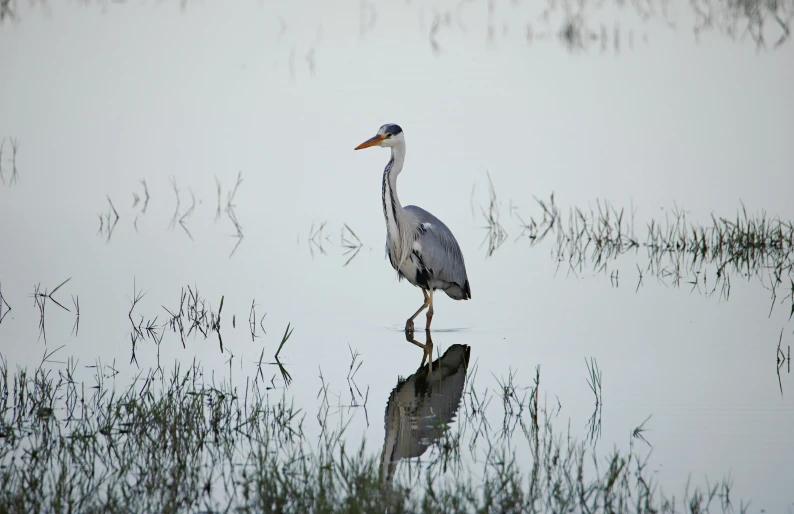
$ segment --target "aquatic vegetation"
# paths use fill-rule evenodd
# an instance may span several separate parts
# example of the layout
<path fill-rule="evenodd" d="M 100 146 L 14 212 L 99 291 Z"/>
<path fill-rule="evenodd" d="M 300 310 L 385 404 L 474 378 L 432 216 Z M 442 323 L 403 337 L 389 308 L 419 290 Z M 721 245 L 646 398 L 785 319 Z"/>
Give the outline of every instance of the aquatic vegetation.
<path fill-rule="evenodd" d="M 596 207 L 586 211 L 573 206 L 566 215 L 559 209 L 553 193 L 547 201 L 535 199 L 542 213 L 525 221 L 518 215 L 522 228 L 521 237 L 528 238 L 534 246 L 549 238 L 553 238 L 551 253 L 559 267 L 565 265 L 569 273 L 576 275 L 587 269 L 597 272 L 609 272 L 613 284 L 618 285 L 619 273 L 614 264 L 622 256 L 632 256 L 637 260 L 638 289 L 646 276 L 655 277 L 664 284 L 677 287 L 686 284 L 694 291 L 729 299 L 733 276 L 757 282 L 770 291 L 771 301 L 769 312 L 776 306 L 788 301 L 790 308 L 790 315 L 794 314 L 794 223 L 770 216 L 765 212 L 750 214 L 743 205 L 733 218 L 712 216 L 710 223 L 704 224 L 689 221 L 684 210 L 676 207 L 664 215 L 664 221 L 652 219 L 648 222 L 644 237 L 636 234 L 633 216 L 605 201 L 596 201 Z"/>
<path fill-rule="evenodd" d="M 556 429 L 557 406 L 550 410 L 539 401 L 540 369 L 530 387 L 514 385 L 512 374 L 499 382 L 506 422 L 500 430 L 492 429 L 484 416 L 492 395 L 471 385 L 477 369 L 468 371 L 465 390 L 457 392 L 458 418 L 423 443 L 428 455 L 399 461 L 392 483 L 384 483 L 378 456 L 367 451 L 365 442 L 348 437 L 349 410 L 330 414 L 327 383 L 321 378 L 317 415 L 295 407 L 284 391 L 275 391 L 257 377 L 245 379 L 245 387 L 232 386 L 228 379 L 208 378 L 196 362 L 184 368 L 176 364 L 168 375 L 151 369 L 137 374 L 127 383 L 120 382 L 116 367 L 98 362 L 91 367 L 94 381 L 78 381 L 78 362 L 53 363 L 51 351 L 35 369 L 20 368 L 12 372 L 4 359 L 0 361 L 0 501 L 3 512 L 394 512 L 669 512 L 744 511 L 745 505 L 732 498 L 730 477 L 704 489 L 687 486 L 682 496 L 665 496 L 658 486 L 644 456 L 631 444 L 629 452 L 613 451 L 604 456 L 587 443 Z M 443 394 L 443 388 L 421 386 L 421 367 L 411 394 Z M 455 365 L 445 366 L 441 358 L 433 365 L 439 378 L 447 366 L 454 377 Z M 631 440 L 642 440 L 646 420 L 631 432 Z M 521 446 L 530 449 L 528 462 L 516 457 Z M 601 378 L 593 363 L 591 373 Z"/>
<path fill-rule="evenodd" d="M 0 141 L 0 181 L 4 185 L 11 186 L 18 183 L 19 177 L 16 160 L 19 146 L 19 140 L 14 137 L 9 137 L 11 148 L 11 157 L 5 160 L 6 164 L 10 166 L 11 170 L 11 175 L 9 181 L 6 182 L 3 166 L 4 161 L 3 156 L 3 150 L 5 149 L 6 137 L 3 137 Z M 7 6 L 3 5 L 8 2 L 0 2 L 0 22 L 2 22 L 3 17 L 3 13 Z"/>
<path fill-rule="evenodd" d="M 694 0 L 679 6 L 668 0 L 649 0 L 627 3 L 622 0 L 607 3 L 592 0 L 560 1 L 549 0 L 536 6 L 524 15 L 517 15 L 515 2 L 511 3 L 513 23 L 510 27 L 498 21 L 499 8 L 496 1 L 480 2 L 487 5 L 487 15 L 465 19 L 466 5 L 456 1 L 436 2 L 427 27 L 422 26 L 422 33 L 432 54 L 439 55 L 450 48 L 442 45 L 443 31 L 459 30 L 466 34 L 473 24 L 478 22 L 485 33 L 487 42 L 492 43 L 500 36 L 507 36 L 512 32 L 519 32 L 527 43 L 557 41 L 570 52 L 590 51 L 595 48 L 603 52 L 611 50 L 616 54 L 626 47 L 633 49 L 640 38 L 647 43 L 647 32 L 620 26 L 620 11 L 626 11 L 642 23 L 655 19 L 673 31 L 685 24 L 697 40 L 705 34 L 715 32 L 736 41 L 750 40 L 759 49 L 777 49 L 789 41 L 791 34 L 791 21 L 794 16 L 794 3 L 790 0 L 771 1 L 763 0 Z M 379 9 L 375 2 L 364 2 L 359 7 L 359 36 L 363 38 L 368 32 L 377 30 Z M 16 0 L 0 0 L 0 25 L 5 22 L 18 23 L 29 13 L 22 14 Z M 310 77 L 316 77 L 317 61 L 317 49 L 323 31 L 319 28 L 317 38 L 303 56 Z M 281 39 L 290 26 L 280 14 L 274 12 L 273 16 L 280 27 L 277 40 Z M 294 48 L 290 51 L 288 68 L 292 79 L 296 78 L 296 62 L 299 57 Z M 679 7 L 685 8 L 692 18 L 684 21 L 678 18 Z M 189 13 L 190 0 L 180 0 L 180 9 Z M 107 8 L 102 1 L 82 0 L 85 5 L 95 4 Z M 116 1 L 113 8 L 120 8 L 133 2 Z M 604 11 L 609 8 L 617 9 L 604 16 Z M 51 15 L 52 8 L 46 6 L 45 11 Z M 30 9 L 39 4 L 31 2 Z"/>

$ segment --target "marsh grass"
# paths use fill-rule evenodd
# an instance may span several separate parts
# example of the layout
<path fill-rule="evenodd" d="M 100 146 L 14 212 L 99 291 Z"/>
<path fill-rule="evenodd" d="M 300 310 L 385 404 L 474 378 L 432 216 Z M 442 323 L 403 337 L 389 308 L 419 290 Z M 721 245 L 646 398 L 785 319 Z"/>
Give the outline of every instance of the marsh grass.
<path fill-rule="evenodd" d="M 637 264 L 638 277 L 637 290 L 646 276 L 653 276 L 666 285 L 677 287 L 688 286 L 690 290 L 729 300 L 732 282 L 733 277 L 757 282 L 770 292 L 771 302 L 769 316 L 776 305 L 788 302 L 790 318 L 794 313 L 794 223 L 764 213 L 750 214 L 743 205 L 733 218 L 712 216 L 710 224 L 690 223 L 685 211 L 677 207 L 665 213 L 663 220 L 652 219 L 646 226 L 644 238 L 635 233 L 633 207 L 628 213 L 605 201 L 596 201 L 596 207 L 586 211 L 574 206 L 566 215 L 557 207 L 553 193 L 548 201 L 535 199 L 541 211 L 540 215 L 521 222 L 522 231 L 518 238 L 525 237 L 534 245 L 553 237 L 552 254 L 559 266 L 566 265 L 568 272 L 578 277 L 586 269 L 599 273 L 609 271 L 612 284 L 617 286 L 618 273 L 609 266 L 622 256 L 631 255 L 647 263 L 643 269 Z"/>
<path fill-rule="evenodd" d="M 4 319 L 12 309 L 8 303 L 2 292 L 2 283 L 0 283 L 0 325 Z"/>
<path fill-rule="evenodd" d="M 330 243 L 330 234 L 324 232 L 327 222 L 323 220 L 315 229 L 315 224 L 313 221 L 309 232 L 308 243 L 312 260 L 315 256 L 315 249 L 322 255 L 327 255 L 327 254 L 324 248 L 324 242 Z"/>
<path fill-rule="evenodd" d="M 348 224 L 344 222 L 341 232 L 341 246 L 344 250 L 343 256 L 351 255 L 343 265 L 343 267 L 347 266 L 358 254 L 364 245 Z"/>
<path fill-rule="evenodd" d="M 256 301 L 255 298 L 252 302 L 249 314 L 248 324 L 250 331 L 251 339 L 253 343 L 256 338 L 261 336 L 257 336 L 257 326 Z M 263 324 L 264 320 L 267 315 L 266 311 L 259 319 L 258 325 L 264 335 L 267 335 L 266 331 Z"/>
<path fill-rule="evenodd" d="M 355 376 L 363 364 L 363 360 L 361 359 L 361 355 L 357 349 L 355 352 L 349 344 L 348 345 L 351 357 L 348 373 L 346 378 L 351 398 L 348 408 L 363 408 L 365 415 L 365 420 L 368 427 L 369 425 L 369 418 L 367 408 L 367 404 L 369 396 L 369 387 L 368 385 L 363 395 L 355 379 Z"/>
<path fill-rule="evenodd" d="M 323 221 L 317 224 L 313 221 L 308 231 L 307 244 L 313 260 L 317 255 L 324 256 L 329 256 L 325 245 L 336 246 L 331 239 L 332 230 L 328 226 L 328 221 Z M 341 251 L 341 255 L 345 260 L 341 267 L 347 267 L 359 253 L 364 246 L 363 243 L 350 225 L 344 222 L 340 229 L 340 238 L 339 247 Z M 300 248 L 301 234 L 297 235 L 298 248 Z"/>
<path fill-rule="evenodd" d="M 133 225 L 137 234 L 138 231 L 138 225 L 137 227 L 138 218 L 146 213 L 150 199 L 150 195 L 147 183 L 145 179 L 141 179 L 140 182 L 143 188 L 143 193 L 144 197 L 143 204 L 141 208 L 140 212 L 136 213 L 134 220 Z M 133 201 L 132 208 L 134 208 L 141 202 L 141 197 L 135 192 L 133 192 Z"/>
<path fill-rule="evenodd" d="M 8 138 L 11 146 L 11 158 L 6 161 L 11 167 L 11 175 L 8 183 L 6 182 L 4 169 L 3 168 L 3 154 L 7 138 L 4 136 L 0 142 L 0 182 L 10 187 L 18 182 L 19 178 L 16 160 L 19 146 L 19 141 L 17 138 L 13 137 Z M 2 2 L 0 2 L 0 22 L 2 21 L 4 12 L 6 12 L 7 6 Z"/>
<path fill-rule="evenodd" d="M 597 441 L 601 435 L 602 413 L 602 407 L 603 403 L 602 396 L 602 373 L 595 359 L 591 357 L 590 361 L 585 360 L 588 372 L 587 383 L 594 396 L 594 410 L 588 422 L 588 439 L 592 442 Z"/>
<path fill-rule="evenodd" d="M 785 373 L 790 374 L 791 370 L 791 347 L 790 343 L 783 347 L 783 328 L 781 331 L 776 350 L 776 369 L 781 395 L 783 395 L 783 385 L 781 375 L 781 371 L 785 368 Z"/>
<path fill-rule="evenodd" d="M 490 257 L 506 240 L 508 235 L 500 221 L 500 212 L 499 203 L 490 173 L 487 173 L 489 184 L 489 200 L 487 210 L 481 207 L 481 213 L 486 223 L 484 227 L 486 234 L 483 239 L 480 246 L 487 243 L 486 250 L 486 256 Z"/>
<path fill-rule="evenodd" d="M 0 23 L 8 20 L 12 22 L 18 22 L 18 16 L 16 13 L 16 0 L 0 0 Z"/>
<path fill-rule="evenodd" d="M 744 511 L 745 504 L 733 505 L 730 477 L 702 490 L 687 483 L 682 496 L 667 496 L 660 489 L 644 458 L 631 445 L 628 453 L 614 450 L 604 455 L 553 426 L 557 414 L 538 403 L 539 368 L 533 386 L 521 389 L 506 378 L 501 384 L 515 429 L 495 434 L 487 423 L 484 410 L 490 391 L 476 391 L 469 381 L 457 428 L 448 427 L 436 440 L 428 457 L 403 461 L 392 488 L 381 483 L 377 456 L 369 453 L 363 440 L 349 440 L 350 417 L 342 408 L 332 415 L 328 383 L 322 379 L 316 416 L 308 413 L 255 377 L 241 389 L 224 379 L 208 378 L 198 362 L 184 368 L 176 363 L 168 375 L 154 370 L 139 373 L 126 384 L 118 382 L 118 370 L 100 362 L 90 367 L 94 377 L 85 383 L 78 379 L 78 361 L 55 362 L 51 351 L 35 369 L 19 368 L 13 373 L 3 358 L 0 362 L 0 505 L 5 512 L 334 512 L 689 512 Z M 522 445 L 529 448 L 531 457 L 524 462 L 515 456 Z M 309 423 L 317 436 L 309 436 Z"/>
<path fill-rule="evenodd" d="M 291 328 L 290 323 L 288 323 L 283 336 L 274 356 L 275 363 L 278 367 L 281 374 L 284 382 L 287 387 L 291 384 L 292 378 L 280 360 L 279 355 L 282 349 L 285 345 L 294 331 L 294 327 Z"/>
<path fill-rule="evenodd" d="M 221 295 L 216 312 L 212 303 L 201 295 L 197 285 L 182 287 L 177 305 L 169 307 L 160 305 L 167 315 L 162 321 L 159 315 L 143 314 L 136 311 L 146 294 L 138 288 L 135 279 L 128 314 L 131 349 L 130 364 L 138 365 L 138 350 L 141 343 L 154 343 L 156 350 L 157 371 L 163 373 L 160 361 L 160 348 L 167 333 L 176 335 L 183 348 L 187 348 L 188 342 L 198 339 L 206 340 L 212 337 L 217 337 L 220 352 L 227 357 L 230 366 L 234 356 L 230 348 L 224 346 L 222 320 L 225 296 Z M 256 363 L 256 377 L 264 380 L 263 365 L 277 366 L 286 387 L 292 383 L 292 377 L 279 357 L 295 329 L 289 322 L 275 352 L 272 362 L 265 360 L 265 346 L 262 347 L 259 359 Z M 267 335 L 263 324 L 267 312 L 258 317 L 256 300 L 252 300 L 250 309 L 248 325 L 252 342 L 263 335 Z M 236 316 L 232 316 L 232 330 L 236 329 Z M 276 375 L 269 380 L 274 389 Z M 74 299 L 76 308 L 80 304 Z M 79 323 L 79 312 L 76 323 Z"/>
<path fill-rule="evenodd" d="M 157 345 L 159 354 L 159 347 L 167 330 L 178 335 L 184 349 L 187 345 L 187 342 L 191 335 L 196 336 L 200 333 L 205 340 L 213 333 L 217 336 L 221 353 L 224 353 L 223 339 L 221 333 L 221 318 L 225 297 L 221 295 L 218 311 L 214 311 L 210 302 L 201 296 L 197 286 L 188 286 L 181 289 L 178 306 L 170 308 L 161 306 L 169 316 L 162 322 L 158 324 L 158 315 L 153 318 L 137 314 L 137 323 L 133 317 L 133 313 L 137 305 L 146 294 L 139 290 L 134 281 L 133 296 L 130 300 L 131 304 L 128 316 L 131 328 L 130 334 L 133 351 L 131 362 L 136 361 L 135 354 L 136 345 L 139 341 L 148 339 Z"/>
<path fill-rule="evenodd" d="M 72 295 L 73 304 L 75 309 L 75 321 L 73 325 L 72 331 L 72 335 L 78 336 L 79 332 L 80 310 L 79 299 L 79 295 Z"/>
<path fill-rule="evenodd" d="M 106 237 L 106 242 L 109 242 L 115 229 L 120 217 L 109 195 L 105 195 L 108 201 L 108 211 L 105 213 L 97 213 L 100 223 L 98 231 L 99 235 Z"/>
<path fill-rule="evenodd" d="M 492 1 L 487 1 L 487 15 L 474 22 L 484 29 L 486 42 L 491 45 L 500 37 L 510 37 L 518 31 L 527 43 L 558 42 L 570 53 L 612 52 L 617 55 L 626 48 L 632 51 L 640 40 L 648 45 L 648 29 L 622 26 L 621 22 L 632 21 L 621 15 L 632 12 L 645 26 L 651 20 L 657 20 L 669 29 L 676 30 L 682 23 L 675 18 L 679 7 L 689 8 L 694 20 L 690 27 L 697 41 L 707 33 L 715 32 L 734 41 L 752 41 L 758 49 L 776 49 L 789 41 L 791 33 L 791 21 L 794 16 L 794 2 L 787 0 L 779 1 L 751 0 L 693 0 L 682 6 L 668 0 L 647 0 L 627 3 L 621 0 L 606 2 L 595 0 L 550 0 L 532 5 L 534 9 L 521 11 L 513 3 L 510 15 L 514 23 L 500 23 L 498 19 L 504 16 L 503 7 Z M 446 32 L 459 31 L 464 34 L 470 31 L 471 22 L 463 22 L 463 5 L 456 2 L 439 2 L 432 13 L 428 28 L 423 30 L 430 50 L 436 56 L 453 49 L 440 45 Z M 361 19 L 370 18 L 372 22 L 367 30 L 373 30 L 376 13 L 375 5 L 362 5 Z M 614 9 L 607 13 L 602 12 L 609 8 Z"/>
<path fill-rule="evenodd" d="M 188 235 L 191 240 L 193 240 L 192 234 L 191 234 L 186 225 L 186 220 L 194 213 L 196 203 L 195 196 L 191 187 L 189 190 L 191 197 L 191 205 L 179 218 L 179 223 Z"/>
<path fill-rule="evenodd" d="M 231 190 L 227 193 L 226 204 L 223 211 L 234 227 L 236 233 L 231 236 L 238 239 L 230 254 L 229 259 L 233 256 L 242 242 L 244 236 L 241 225 L 236 215 L 235 209 L 237 205 L 233 202 L 243 181 L 242 172 L 239 171 L 237 177 L 235 184 Z M 215 221 L 219 221 L 221 214 L 221 202 L 222 190 L 220 180 L 215 176 L 218 199 Z"/>
<path fill-rule="evenodd" d="M 141 179 L 140 182 L 143 188 L 144 200 L 141 210 L 141 214 L 145 214 L 150 200 L 150 196 L 147 183 L 145 179 Z M 133 208 L 137 206 L 141 199 L 139 195 L 135 192 L 133 192 L 133 202 L 132 206 Z"/>
<path fill-rule="evenodd" d="M 649 0 L 626 3 L 622 0 L 603 2 L 595 0 L 563 1 L 548 0 L 524 16 L 512 14 L 516 24 L 503 25 L 497 20 L 505 14 L 499 12 L 504 7 L 493 1 L 480 2 L 486 4 L 486 14 L 478 21 L 485 30 L 487 44 L 492 44 L 498 36 L 508 37 L 513 32 L 521 32 L 528 43 L 556 40 L 571 52 L 589 51 L 595 47 L 604 52 L 611 49 L 617 54 L 624 45 L 633 48 L 636 40 L 641 37 L 646 41 L 647 35 L 630 29 L 622 29 L 616 13 L 615 20 L 606 19 L 599 13 L 606 7 L 616 7 L 622 11 L 629 11 L 644 24 L 655 19 L 672 30 L 677 30 L 682 23 L 675 14 L 680 6 L 669 0 Z M 751 40 L 758 49 L 776 49 L 789 41 L 791 33 L 791 21 L 794 16 L 794 3 L 790 0 L 693 0 L 684 4 L 694 18 L 690 29 L 698 41 L 706 33 L 715 32 L 737 41 Z M 421 22 L 421 31 L 434 55 L 441 55 L 445 49 L 440 42 L 444 37 L 443 31 L 458 30 L 465 34 L 472 29 L 461 19 L 465 7 L 458 2 L 439 2 L 430 14 L 429 23 Z M 376 4 L 364 2 L 360 4 L 359 21 L 359 34 L 360 38 L 377 29 L 379 17 Z M 21 18 L 16 0 L 0 0 L 0 25 L 4 22 L 19 23 Z M 321 27 L 303 59 L 310 77 L 315 77 L 317 48 L 322 38 Z M 293 47 L 289 53 L 288 68 L 291 78 L 296 79 L 296 63 L 299 57 Z M 289 26 L 280 14 L 275 16 L 280 28 L 276 41 L 281 40 Z M 51 17 L 52 10 L 48 2 L 30 0 L 30 7 L 39 7 Z M 107 8 L 106 3 L 98 0 L 81 0 L 84 5 L 95 4 Z M 190 0 L 179 0 L 180 8 L 185 12 Z M 114 7 L 132 2 L 116 1 Z"/>
<path fill-rule="evenodd" d="M 46 344 L 46 328 L 45 321 L 46 305 L 48 300 L 67 312 L 71 311 L 52 296 L 60 289 L 60 288 L 71 280 L 71 277 L 65 280 L 57 286 L 52 291 L 48 291 L 46 288 L 42 293 L 41 288 L 41 284 L 34 285 L 34 291 L 32 295 L 34 299 L 34 303 L 40 314 L 39 323 L 39 338 L 43 338 Z M 79 311 L 77 315 L 79 316 Z"/>
<path fill-rule="evenodd" d="M 181 202 L 181 191 L 177 184 L 175 177 L 171 176 L 170 180 L 176 201 L 174 213 L 167 228 L 172 231 L 178 223 L 190 240 L 194 239 L 186 224 L 186 220 L 193 212 L 195 208 L 195 196 L 191 187 L 189 190 L 192 200 L 191 206 L 184 212 L 180 214 Z"/>
<path fill-rule="evenodd" d="M 232 224 L 235 233 L 231 236 L 237 239 L 230 253 L 229 258 L 233 256 L 242 242 L 244 236 L 242 228 L 235 211 L 236 204 L 234 202 L 243 180 L 242 172 L 238 172 L 236 182 L 232 189 L 228 191 L 225 201 L 223 205 L 221 182 L 216 175 L 215 179 L 217 191 L 217 207 L 215 217 L 215 223 L 219 220 L 223 211 Z M 182 195 L 182 190 L 173 175 L 169 179 L 175 200 L 175 207 L 167 227 L 169 231 L 173 231 L 178 225 L 192 242 L 194 237 L 189 227 L 189 221 L 196 211 L 198 203 L 192 187 L 188 187 L 188 192 L 190 196 L 190 204 L 183 212 Z M 110 197 L 106 195 L 108 202 L 108 210 L 104 213 L 97 213 L 100 223 L 98 231 L 109 242 L 120 216 Z M 141 195 L 136 191 L 132 192 L 133 199 L 132 206 L 134 210 L 141 204 L 140 209 L 136 212 L 132 223 L 136 233 L 138 233 L 138 221 L 141 216 L 146 214 L 151 198 L 149 187 L 145 179 L 138 180 L 143 188 Z M 0 152 L 0 162 L 2 157 Z"/>

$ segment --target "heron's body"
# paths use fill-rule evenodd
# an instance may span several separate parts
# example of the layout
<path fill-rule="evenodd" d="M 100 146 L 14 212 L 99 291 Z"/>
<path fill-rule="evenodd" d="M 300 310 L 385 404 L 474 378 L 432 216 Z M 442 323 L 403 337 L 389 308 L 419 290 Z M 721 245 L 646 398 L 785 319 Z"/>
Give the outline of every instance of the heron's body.
<path fill-rule="evenodd" d="M 410 256 L 401 263 L 393 257 L 392 247 L 395 246 L 391 234 L 387 233 L 386 249 L 391 264 L 398 272 L 400 279 L 405 279 L 412 284 L 425 290 L 443 290 L 451 299 L 464 300 L 471 298 L 470 288 L 462 255 L 458 244 L 451 232 L 440 220 L 420 207 L 410 205 L 403 208 L 403 212 L 415 228 L 416 235 L 412 245 Z"/>
<path fill-rule="evenodd" d="M 422 289 L 426 302 L 406 323 L 406 329 L 413 329 L 413 319 L 425 308 L 429 308 L 427 316 L 427 328 L 429 328 L 433 313 L 433 291 L 439 289 L 455 300 L 467 300 L 472 298 L 463 256 L 455 237 L 446 225 L 428 211 L 414 205 L 402 206 L 397 195 L 397 178 L 403 167 L 405 156 L 405 144 L 402 130 L 399 126 L 389 124 L 381 127 L 377 135 L 361 145 L 357 149 L 377 145 L 391 147 L 391 158 L 384 170 L 382 190 L 383 210 L 387 228 L 386 251 L 389 260 L 399 277 Z"/>

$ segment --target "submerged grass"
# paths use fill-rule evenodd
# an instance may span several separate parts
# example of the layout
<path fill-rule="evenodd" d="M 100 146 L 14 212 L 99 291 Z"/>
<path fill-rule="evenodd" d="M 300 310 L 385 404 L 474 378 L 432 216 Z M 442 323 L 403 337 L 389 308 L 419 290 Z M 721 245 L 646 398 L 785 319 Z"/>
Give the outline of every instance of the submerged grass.
<path fill-rule="evenodd" d="M 532 387 L 514 387 L 513 376 L 499 382 L 505 406 L 514 422 L 511 430 L 492 433 L 484 416 L 490 392 L 475 391 L 469 374 L 456 430 L 449 427 L 435 441 L 427 460 L 404 460 L 392 486 L 383 481 L 377 456 L 369 454 L 362 440 L 349 442 L 347 430 L 350 420 L 341 409 L 337 421 L 328 409 L 328 384 L 322 379 L 315 437 L 308 435 L 310 416 L 282 393 L 275 393 L 257 378 L 247 380 L 244 390 L 206 375 L 196 361 L 185 369 L 176 364 L 168 376 L 155 370 L 137 375 L 127 385 L 117 383 L 118 373 L 113 367 L 96 363 L 92 384 L 77 381 L 78 363 L 71 359 L 64 363 L 53 363 L 49 353 L 37 368 L 10 370 L 5 360 L 0 358 L 0 505 L 2 512 L 400 512 L 708 512 L 732 510 L 730 478 L 704 490 L 688 487 L 680 498 L 665 496 L 633 445 L 627 453 L 616 450 L 603 457 L 591 446 L 557 430 L 551 424 L 556 415 L 538 404 L 539 368 Z M 461 458 L 468 438 L 473 472 L 467 472 Z M 530 457 L 524 463 L 516 457 L 520 445 L 528 445 Z M 631 438 L 641 437 L 644 422 Z"/>

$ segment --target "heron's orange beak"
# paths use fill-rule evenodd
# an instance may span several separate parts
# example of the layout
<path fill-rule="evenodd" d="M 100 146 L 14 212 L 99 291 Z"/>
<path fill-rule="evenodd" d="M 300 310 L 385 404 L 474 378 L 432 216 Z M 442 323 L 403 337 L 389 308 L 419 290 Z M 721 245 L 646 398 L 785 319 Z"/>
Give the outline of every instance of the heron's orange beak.
<path fill-rule="evenodd" d="M 383 140 L 387 138 L 383 135 L 376 135 L 357 146 L 354 150 L 358 150 L 374 146 L 380 146 Z"/>

